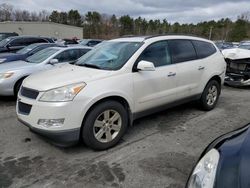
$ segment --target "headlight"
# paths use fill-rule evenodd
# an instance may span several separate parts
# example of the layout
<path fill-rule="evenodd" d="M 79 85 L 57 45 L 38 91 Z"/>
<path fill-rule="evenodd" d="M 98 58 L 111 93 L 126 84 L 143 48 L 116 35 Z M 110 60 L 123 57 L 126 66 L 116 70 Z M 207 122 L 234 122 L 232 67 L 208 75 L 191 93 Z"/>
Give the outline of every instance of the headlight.
<path fill-rule="evenodd" d="M 47 91 L 43 94 L 39 100 L 45 102 L 61 102 L 72 101 L 74 98 L 86 85 L 85 83 L 78 83 L 76 84 L 68 85 L 63 87 L 57 88 Z"/>
<path fill-rule="evenodd" d="M 6 61 L 6 58 L 2 58 L 1 60 L 0 58 L 0 63 L 2 63 Z"/>
<path fill-rule="evenodd" d="M 216 174 L 218 164 L 220 156 L 219 152 L 215 149 L 212 149 L 201 159 L 195 168 L 189 180 L 188 184 L 188 188 L 213 188 Z"/>
<path fill-rule="evenodd" d="M 13 72 L 9 72 L 7 73 L 0 73 L 0 79 L 3 79 L 11 77 L 14 73 Z"/>

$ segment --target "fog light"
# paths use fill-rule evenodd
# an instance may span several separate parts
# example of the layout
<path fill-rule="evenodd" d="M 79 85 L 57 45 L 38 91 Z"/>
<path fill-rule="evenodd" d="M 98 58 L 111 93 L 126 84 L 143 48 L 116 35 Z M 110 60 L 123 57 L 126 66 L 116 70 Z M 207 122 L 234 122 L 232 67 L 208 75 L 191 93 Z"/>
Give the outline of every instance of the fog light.
<path fill-rule="evenodd" d="M 60 127 L 64 124 L 64 120 L 66 119 L 62 118 L 64 119 L 39 119 L 38 121 L 38 125 L 40 125 L 47 128 L 52 127 Z"/>

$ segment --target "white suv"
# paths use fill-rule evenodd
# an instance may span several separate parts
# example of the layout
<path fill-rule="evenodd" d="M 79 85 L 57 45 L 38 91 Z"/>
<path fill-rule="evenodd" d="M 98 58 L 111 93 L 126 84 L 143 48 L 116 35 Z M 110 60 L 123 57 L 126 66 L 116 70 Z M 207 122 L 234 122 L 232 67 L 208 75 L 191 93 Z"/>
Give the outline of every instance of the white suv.
<path fill-rule="evenodd" d="M 199 101 L 203 110 L 210 110 L 214 108 L 218 100 L 225 75 L 226 64 L 221 53 L 211 41 L 195 37 L 181 36 L 156 36 L 152 37 L 135 37 L 121 38 L 104 42 L 85 55 L 74 65 L 68 65 L 36 74 L 25 79 L 18 95 L 17 114 L 19 119 L 33 131 L 46 137 L 57 144 L 68 145 L 83 140 L 86 145 L 94 149 L 100 150 L 109 148 L 115 145 L 125 133 L 127 126 L 132 124 L 133 120 L 148 114 L 182 103 L 193 100 Z"/>

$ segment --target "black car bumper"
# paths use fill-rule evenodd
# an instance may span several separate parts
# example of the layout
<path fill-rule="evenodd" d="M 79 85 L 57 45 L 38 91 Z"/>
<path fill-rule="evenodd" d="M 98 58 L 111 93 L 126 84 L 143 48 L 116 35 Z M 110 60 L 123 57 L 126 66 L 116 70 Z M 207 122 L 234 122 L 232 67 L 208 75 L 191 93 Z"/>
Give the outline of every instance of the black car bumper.
<path fill-rule="evenodd" d="M 250 86 L 250 77 L 245 75 L 236 74 L 232 73 L 230 73 L 226 75 L 225 79 L 225 83 L 231 86 L 239 87 L 246 86 Z"/>
<path fill-rule="evenodd" d="M 40 135 L 47 139 L 54 144 L 61 147 L 66 147 L 74 145 L 78 143 L 79 142 L 80 134 L 80 128 L 78 129 L 74 129 L 59 131 L 49 131 L 40 129 L 33 127 L 29 124 L 19 119 L 18 119 L 21 123 L 28 127 L 31 131 Z"/>

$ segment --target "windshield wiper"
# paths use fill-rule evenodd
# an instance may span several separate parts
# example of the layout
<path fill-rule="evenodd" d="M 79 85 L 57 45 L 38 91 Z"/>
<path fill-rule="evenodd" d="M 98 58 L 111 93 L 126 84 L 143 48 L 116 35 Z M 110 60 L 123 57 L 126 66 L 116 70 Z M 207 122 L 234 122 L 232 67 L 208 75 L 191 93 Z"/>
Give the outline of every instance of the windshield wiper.
<path fill-rule="evenodd" d="M 74 64 L 78 66 L 83 66 L 91 68 L 100 69 L 101 69 L 101 67 L 97 65 L 93 64 L 83 63 L 85 64 Z"/>

